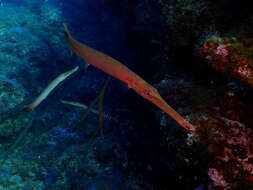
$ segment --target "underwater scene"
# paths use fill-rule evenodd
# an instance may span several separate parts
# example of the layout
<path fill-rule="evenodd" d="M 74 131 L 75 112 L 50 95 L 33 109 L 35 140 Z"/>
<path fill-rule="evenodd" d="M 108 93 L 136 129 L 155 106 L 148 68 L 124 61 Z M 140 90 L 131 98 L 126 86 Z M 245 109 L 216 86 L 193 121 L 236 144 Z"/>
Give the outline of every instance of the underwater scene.
<path fill-rule="evenodd" d="M 213 0 L 0 0 L 0 190 L 253 190 L 253 13 L 251 4 L 246 1 L 224 0 L 217 1 Z"/>

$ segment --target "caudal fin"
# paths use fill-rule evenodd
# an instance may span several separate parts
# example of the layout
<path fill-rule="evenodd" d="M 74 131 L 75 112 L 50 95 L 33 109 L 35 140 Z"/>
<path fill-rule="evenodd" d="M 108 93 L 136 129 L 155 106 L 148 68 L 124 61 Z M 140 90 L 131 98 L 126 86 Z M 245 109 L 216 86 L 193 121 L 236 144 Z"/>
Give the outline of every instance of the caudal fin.
<path fill-rule="evenodd" d="M 72 55 L 74 51 L 74 49 L 71 42 L 74 40 L 71 35 L 67 26 L 68 25 L 64 23 L 63 25 L 64 29 L 64 34 L 68 42 L 69 46 L 69 47 L 71 54 Z"/>
<path fill-rule="evenodd" d="M 64 23 L 63 25 L 64 29 L 64 33 L 67 38 L 70 37 L 71 37 L 71 35 L 68 28 L 67 24 Z"/>
<path fill-rule="evenodd" d="M 26 112 L 32 111 L 33 107 L 32 109 L 31 106 L 26 106 L 20 110 Z"/>

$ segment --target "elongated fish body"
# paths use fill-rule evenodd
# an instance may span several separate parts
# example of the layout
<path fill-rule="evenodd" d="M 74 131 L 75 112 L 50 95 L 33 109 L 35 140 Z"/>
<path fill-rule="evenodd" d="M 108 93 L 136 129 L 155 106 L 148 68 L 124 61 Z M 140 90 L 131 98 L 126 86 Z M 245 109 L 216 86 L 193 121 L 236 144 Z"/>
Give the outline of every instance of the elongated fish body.
<path fill-rule="evenodd" d="M 36 107 L 45 99 L 46 99 L 49 94 L 63 81 L 68 77 L 78 70 L 79 68 L 80 67 L 75 67 L 75 68 L 61 74 L 57 76 L 54 80 L 50 82 L 46 88 L 40 93 L 32 103 L 27 106 L 23 108 L 23 111 L 30 111 L 34 109 Z"/>
<path fill-rule="evenodd" d="M 88 65 L 92 65 L 112 76 L 124 82 L 129 85 L 131 84 L 131 80 L 135 79 L 136 80 L 142 80 L 141 78 L 125 66 L 115 59 L 86 45 L 77 41 L 71 36 L 66 27 L 66 25 L 64 25 L 65 29 L 65 35 L 67 39 L 70 46 L 71 50 L 86 61 Z M 131 88 L 131 86 L 128 87 Z"/>
<path fill-rule="evenodd" d="M 129 69 L 124 65 L 115 59 L 86 45 L 77 41 L 71 35 L 66 25 L 64 25 L 66 38 L 70 46 L 71 50 L 83 59 L 89 64 L 120 80 L 127 84 L 129 88 L 131 88 L 137 92 L 137 93 L 157 106 L 178 122 L 178 124 L 186 129 L 191 132 L 195 131 L 195 127 L 187 121 L 165 102 L 165 100 L 159 95 L 158 91 L 139 76 Z"/>

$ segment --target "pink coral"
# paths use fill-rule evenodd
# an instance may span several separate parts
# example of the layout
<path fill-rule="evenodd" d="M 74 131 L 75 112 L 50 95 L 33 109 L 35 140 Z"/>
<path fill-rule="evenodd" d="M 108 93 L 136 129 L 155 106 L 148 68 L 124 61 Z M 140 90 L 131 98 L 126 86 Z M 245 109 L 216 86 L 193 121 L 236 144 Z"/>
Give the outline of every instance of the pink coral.
<path fill-rule="evenodd" d="M 253 156 L 253 131 L 242 123 L 241 122 L 224 117 L 219 117 L 218 120 L 210 117 L 210 118 L 206 120 L 202 120 L 208 128 L 208 133 L 203 132 L 199 131 L 204 137 L 202 140 L 200 135 L 199 140 L 203 142 L 208 146 L 208 150 L 212 159 L 212 161 L 209 166 L 208 174 L 216 187 L 213 189 L 225 189 L 229 190 L 236 189 L 243 184 L 247 186 L 249 185 L 245 182 L 245 177 L 253 175 L 253 162 L 252 164 Z M 253 187 L 253 183 L 248 186 Z M 253 189 L 252 187 L 247 189 Z"/>
<path fill-rule="evenodd" d="M 227 46 L 222 44 L 218 46 L 215 52 L 215 54 L 220 55 L 224 57 L 228 56 L 228 50 L 226 48 Z"/>
<path fill-rule="evenodd" d="M 227 75 L 230 77 L 238 79 L 242 82 L 251 87 L 253 87 L 253 39 L 237 38 L 232 38 L 225 37 L 221 38 L 213 38 L 207 39 L 199 49 L 199 55 L 201 59 L 202 59 L 212 67 L 218 71 Z"/>
<path fill-rule="evenodd" d="M 240 65 L 236 71 L 237 73 L 243 76 L 247 76 L 246 77 L 250 75 L 251 74 L 251 70 L 249 70 L 247 65 L 241 65 L 241 67 Z"/>
<path fill-rule="evenodd" d="M 223 175 L 219 172 L 218 171 L 217 169 L 213 168 L 209 168 L 208 173 L 208 174 L 213 181 L 214 181 L 214 185 L 217 186 L 226 187 L 228 184 L 225 180 Z"/>

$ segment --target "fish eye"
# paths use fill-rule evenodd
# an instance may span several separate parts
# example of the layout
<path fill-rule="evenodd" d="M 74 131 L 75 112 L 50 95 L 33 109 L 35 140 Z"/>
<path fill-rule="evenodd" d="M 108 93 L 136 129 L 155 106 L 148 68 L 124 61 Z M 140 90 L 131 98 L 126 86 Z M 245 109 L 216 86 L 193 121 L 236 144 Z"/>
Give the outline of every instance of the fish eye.
<path fill-rule="evenodd" d="M 148 97 L 149 96 L 151 95 L 150 91 L 146 91 L 145 93 Z"/>

